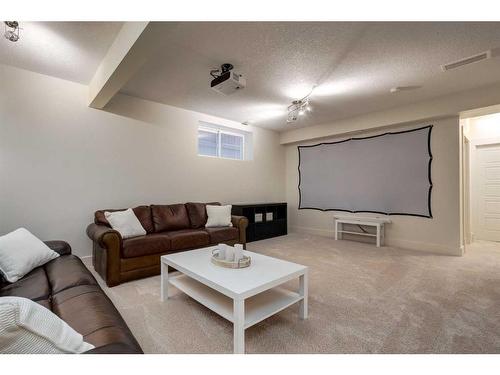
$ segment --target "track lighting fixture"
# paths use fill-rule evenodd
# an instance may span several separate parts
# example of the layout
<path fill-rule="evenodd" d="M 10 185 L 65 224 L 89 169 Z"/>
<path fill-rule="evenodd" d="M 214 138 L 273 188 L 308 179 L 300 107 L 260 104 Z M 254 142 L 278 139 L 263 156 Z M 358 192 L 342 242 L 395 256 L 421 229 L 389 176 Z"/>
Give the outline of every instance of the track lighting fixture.
<path fill-rule="evenodd" d="M 294 100 L 290 106 L 288 108 L 288 114 L 287 121 L 288 123 L 297 121 L 299 117 L 299 116 L 303 116 L 307 112 L 311 111 L 311 107 L 310 105 L 308 96 L 307 96 L 302 99 L 298 100 Z"/>
<path fill-rule="evenodd" d="M 292 101 L 292 104 L 288 106 L 287 111 L 288 109 L 287 123 L 289 123 L 297 121 L 299 117 L 304 115 L 312 110 L 309 98 L 313 92 L 317 85 L 314 85 L 311 89 L 309 93 L 301 99 L 296 100 Z"/>

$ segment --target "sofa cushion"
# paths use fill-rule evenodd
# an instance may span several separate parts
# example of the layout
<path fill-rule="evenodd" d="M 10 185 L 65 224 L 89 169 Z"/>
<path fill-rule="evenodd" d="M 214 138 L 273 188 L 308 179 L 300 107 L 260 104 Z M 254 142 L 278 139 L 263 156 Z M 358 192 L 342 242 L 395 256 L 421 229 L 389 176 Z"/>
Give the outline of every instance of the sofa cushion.
<path fill-rule="evenodd" d="M 94 345 L 96 349 L 101 348 L 100 354 L 136 354 L 143 353 L 141 348 L 135 339 L 128 327 L 125 328 L 117 326 L 111 326 L 107 327 L 103 327 L 83 336 L 85 341 Z M 87 353 L 92 354 L 92 350 L 83 354 Z"/>
<path fill-rule="evenodd" d="M 160 253 L 167 251 L 171 249 L 171 243 L 170 238 L 163 234 L 148 234 L 150 235 L 141 236 L 127 239 L 123 241 L 123 254 L 122 254 L 124 258 L 130 258 Z"/>
<path fill-rule="evenodd" d="M 185 204 L 188 212 L 189 217 L 191 226 L 191 228 L 196 229 L 204 227 L 207 221 L 206 205 L 220 205 L 220 202 L 205 203 L 189 202 Z"/>
<path fill-rule="evenodd" d="M 51 301 L 48 299 L 44 299 L 42 300 L 37 300 L 36 302 L 42 306 L 52 311 Z"/>
<path fill-rule="evenodd" d="M 132 209 L 134 213 L 144 229 L 145 229 L 148 234 L 154 232 L 154 227 L 152 218 L 151 214 L 151 210 L 150 206 L 139 206 Z M 105 225 L 111 227 L 108 221 L 105 217 L 105 212 L 109 212 L 124 211 L 128 209 L 106 209 L 104 210 L 99 210 L 95 212 L 94 223 L 100 225 Z"/>
<path fill-rule="evenodd" d="M 49 283 L 43 267 L 38 267 L 33 270 L 16 282 L 4 284 L 0 291 L 0 297 L 11 296 L 15 296 L 28 298 L 35 301 L 45 300 L 48 299 L 51 292 Z"/>
<path fill-rule="evenodd" d="M 99 287 L 98 285 L 82 285 L 64 290 L 53 297 L 53 312 L 68 323 L 71 327 L 84 336 L 84 340 L 98 347 L 118 342 L 125 343 L 135 349 L 135 352 L 141 352 L 141 350 L 124 321 L 110 300 Z"/>
<path fill-rule="evenodd" d="M 194 248 L 201 247 L 209 245 L 209 236 L 206 231 L 202 230 L 186 229 L 188 230 L 182 230 L 169 232 L 165 232 L 165 235 L 169 237 L 171 241 L 171 250 L 178 250 Z"/>
<path fill-rule="evenodd" d="M 97 285 L 97 282 L 78 257 L 74 255 L 63 255 L 45 265 L 45 270 L 53 295 L 69 288 L 81 285 Z"/>
<path fill-rule="evenodd" d="M 215 227 L 211 228 L 205 228 L 205 231 L 209 233 L 210 239 L 210 243 L 215 244 L 239 239 L 239 230 L 234 227 Z"/>
<path fill-rule="evenodd" d="M 186 208 L 185 204 L 174 204 L 172 205 L 152 205 L 151 207 L 152 215 L 154 226 L 156 232 L 172 231 L 186 229 L 190 228 L 190 223 L 188 214 Z"/>

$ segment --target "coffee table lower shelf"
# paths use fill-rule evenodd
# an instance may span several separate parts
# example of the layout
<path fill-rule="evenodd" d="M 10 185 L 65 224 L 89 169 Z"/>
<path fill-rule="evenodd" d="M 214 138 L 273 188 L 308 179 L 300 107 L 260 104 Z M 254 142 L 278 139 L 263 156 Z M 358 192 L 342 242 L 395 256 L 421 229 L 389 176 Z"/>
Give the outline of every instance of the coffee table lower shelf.
<path fill-rule="evenodd" d="M 245 299 L 244 322 L 244 329 L 248 328 L 286 308 L 304 299 L 300 294 L 280 287 L 276 287 Z M 206 307 L 233 323 L 234 323 L 233 299 L 228 297 L 209 287 L 183 274 L 173 276 L 169 276 L 168 281 L 172 285 Z"/>

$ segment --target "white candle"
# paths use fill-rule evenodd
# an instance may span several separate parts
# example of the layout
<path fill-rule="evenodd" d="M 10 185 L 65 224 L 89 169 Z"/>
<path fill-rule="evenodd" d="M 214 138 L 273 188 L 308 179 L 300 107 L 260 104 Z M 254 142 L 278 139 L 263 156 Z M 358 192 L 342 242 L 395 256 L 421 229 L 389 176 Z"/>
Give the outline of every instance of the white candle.
<path fill-rule="evenodd" d="M 229 246 L 226 245 L 225 254 L 225 260 L 228 261 L 233 262 L 234 260 L 235 252 L 233 247 Z"/>
<path fill-rule="evenodd" d="M 222 260 L 224 260 L 226 256 L 226 249 L 227 245 L 225 244 L 218 244 L 217 249 L 218 247 L 218 258 Z"/>
<path fill-rule="evenodd" d="M 235 244 L 234 247 L 234 259 L 236 262 L 243 258 L 243 245 L 241 244 Z"/>

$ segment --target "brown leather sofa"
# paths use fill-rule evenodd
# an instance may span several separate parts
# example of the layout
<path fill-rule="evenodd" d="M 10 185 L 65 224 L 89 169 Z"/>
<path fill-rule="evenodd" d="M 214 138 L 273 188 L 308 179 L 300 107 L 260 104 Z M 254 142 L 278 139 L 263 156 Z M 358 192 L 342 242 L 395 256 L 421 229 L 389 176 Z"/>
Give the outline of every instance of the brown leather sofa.
<path fill-rule="evenodd" d="M 232 227 L 214 228 L 204 228 L 207 221 L 206 205 L 221 205 L 217 202 L 209 203 L 196 203 L 190 202 L 185 204 L 139 206 L 132 209 L 147 233 L 143 236 L 125 239 L 116 231 L 111 228 L 104 215 L 104 211 L 121 211 L 115 209 L 95 211 L 94 222 L 87 227 L 87 234 L 93 242 L 93 264 L 95 269 L 101 276 L 108 286 L 115 286 L 123 282 L 160 274 L 160 255 L 199 248 L 221 243 L 232 245 L 238 243 L 246 245 L 246 228 L 249 220 L 242 216 L 232 216 Z"/>
<path fill-rule="evenodd" d="M 4 280 L 0 281 L 0 296 L 16 296 L 30 299 L 49 309 L 57 315 L 83 336 L 86 342 L 93 344 L 95 348 L 84 354 L 142 353 L 142 350 L 123 319 L 113 304 L 100 287 L 95 279 L 79 258 L 71 254 L 71 247 L 65 241 L 47 241 L 46 244 L 61 256 L 33 270 L 15 283 L 9 283 Z"/>

